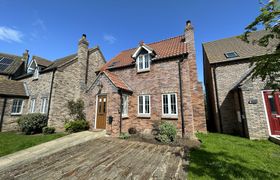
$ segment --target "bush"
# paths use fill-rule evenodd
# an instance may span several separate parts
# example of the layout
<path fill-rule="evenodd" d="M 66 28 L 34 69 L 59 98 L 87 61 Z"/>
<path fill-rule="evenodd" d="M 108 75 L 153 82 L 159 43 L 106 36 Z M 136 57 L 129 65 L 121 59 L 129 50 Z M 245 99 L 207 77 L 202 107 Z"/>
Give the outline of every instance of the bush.
<path fill-rule="evenodd" d="M 131 136 L 127 133 L 121 133 L 119 137 L 121 139 L 127 139 Z"/>
<path fill-rule="evenodd" d="M 30 114 L 24 115 L 19 118 L 18 118 L 17 122 L 22 132 L 28 135 L 30 134 L 41 133 L 43 127 L 47 126 L 47 116 L 43 114 L 37 113 L 32 113 L 34 114 Z"/>
<path fill-rule="evenodd" d="M 53 134 L 55 132 L 55 128 L 53 127 L 44 127 L 43 130 L 43 134 Z"/>
<path fill-rule="evenodd" d="M 65 124 L 65 126 L 64 126 L 66 131 L 70 133 L 73 133 L 83 131 L 90 129 L 89 128 L 88 122 L 85 120 L 76 120 L 74 121 L 70 121 Z"/>
<path fill-rule="evenodd" d="M 67 106 L 69 110 L 69 113 L 73 120 L 74 119 L 83 120 L 85 119 L 84 106 L 84 101 L 81 99 L 76 100 L 78 101 L 73 101 L 75 100 L 68 101 Z"/>
<path fill-rule="evenodd" d="M 131 127 L 131 128 L 128 129 L 128 133 L 131 134 L 136 134 L 137 132 L 136 128 Z"/>
<path fill-rule="evenodd" d="M 156 138 L 158 140 L 161 142 L 165 143 L 169 143 L 174 141 L 177 133 L 176 127 L 172 124 L 167 122 L 162 123 L 159 127 L 159 133 Z"/>

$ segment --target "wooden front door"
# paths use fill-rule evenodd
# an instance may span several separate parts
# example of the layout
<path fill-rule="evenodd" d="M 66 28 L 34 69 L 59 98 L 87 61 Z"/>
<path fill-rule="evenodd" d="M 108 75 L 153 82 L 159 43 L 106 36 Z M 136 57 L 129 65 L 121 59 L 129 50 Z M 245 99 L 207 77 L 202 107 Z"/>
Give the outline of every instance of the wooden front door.
<path fill-rule="evenodd" d="M 106 120 L 107 104 L 107 97 L 104 95 L 100 95 L 98 96 L 97 111 L 97 117 L 96 128 L 99 129 L 105 129 L 106 127 Z"/>
<path fill-rule="evenodd" d="M 269 121 L 270 128 L 271 130 L 271 134 L 274 135 L 280 135 L 280 93 L 278 92 L 264 92 L 264 95 L 266 104 L 266 108 Z"/>

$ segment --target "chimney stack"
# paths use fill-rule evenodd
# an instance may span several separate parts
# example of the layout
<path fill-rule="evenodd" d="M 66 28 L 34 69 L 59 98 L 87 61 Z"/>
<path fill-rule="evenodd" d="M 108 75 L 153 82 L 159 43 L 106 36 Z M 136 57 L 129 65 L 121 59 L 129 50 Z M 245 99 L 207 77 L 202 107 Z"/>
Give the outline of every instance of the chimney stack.
<path fill-rule="evenodd" d="M 88 51 L 89 43 L 87 39 L 86 38 L 86 34 L 83 34 L 80 40 L 79 39 L 78 47 L 78 51 L 77 56 L 78 54 L 78 60 L 79 72 L 80 76 L 79 77 L 82 88 L 83 89 L 87 83 L 88 63 Z"/>
<path fill-rule="evenodd" d="M 194 40 L 194 29 L 192 25 L 190 20 L 189 19 L 186 23 L 186 24 L 184 32 L 185 38 L 185 43 L 187 43 Z"/>
<path fill-rule="evenodd" d="M 30 57 L 29 54 L 29 50 L 26 49 L 22 56 L 22 60 L 24 63 L 24 71 L 26 74 L 28 65 L 29 57 Z"/>

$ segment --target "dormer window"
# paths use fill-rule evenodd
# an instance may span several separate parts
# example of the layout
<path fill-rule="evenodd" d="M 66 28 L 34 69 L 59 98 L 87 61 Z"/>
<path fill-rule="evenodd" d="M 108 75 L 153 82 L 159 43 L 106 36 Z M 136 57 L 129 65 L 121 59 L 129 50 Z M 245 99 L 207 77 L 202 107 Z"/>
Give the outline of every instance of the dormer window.
<path fill-rule="evenodd" d="M 150 55 L 148 54 L 142 54 L 137 57 L 137 62 L 138 72 L 145 71 L 151 70 L 150 69 Z"/>

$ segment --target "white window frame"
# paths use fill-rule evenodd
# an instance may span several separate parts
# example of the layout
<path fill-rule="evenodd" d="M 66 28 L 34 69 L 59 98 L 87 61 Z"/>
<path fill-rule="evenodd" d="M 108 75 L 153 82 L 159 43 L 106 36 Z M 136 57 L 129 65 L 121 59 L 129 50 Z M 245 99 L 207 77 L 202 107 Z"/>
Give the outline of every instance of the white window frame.
<path fill-rule="evenodd" d="M 23 110 L 24 102 L 24 100 L 22 99 L 14 99 L 12 105 L 11 115 L 21 115 Z M 13 112 L 13 109 L 15 101 L 17 101 L 17 105 L 15 106 L 18 106 L 18 101 L 22 101 L 21 107 L 20 108 L 20 112 Z"/>
<path fill-rule="evenodd" d="M 128 95 L 124 94 L 122 96 L 122 117 L 128 117 Z"/>
<path fill-rule="evenodd" d="M 151 113 L 151 96 L 149 95 L 139 95 L 137 98 L 138 104 L 137 108 L 138 112 L 138 116 L 141 117 L 150 117 Z M 139 97 L 142 96 L 143 96 L 142 100 L 143 98 L 143 113 L 140 113 L 139 111 L 139 107 L 140 103 L 139 102 Z M 146 106 L 145 102 L 145 98 L 146 96 L 149 97 L 149 113 L 146 113 L 145 110 L 145 106 Z"/>
<path fill-rule="evenodd" d="M 164 117 L 177 118 L 178 116 L 178 107 L 177 98 L 177 94 L 175 93 L 164 93 L 166 94 L 162 94 L 162 116 Z M 176 109 L 176 113 L 171 113 L 171 95 L 175 95 L 175 101 Z M 164 113 L 164 96 L 167 95 L 168 99 L 168 113 Z"/>
<path fill-rule="evenodd" d="M 150 69 L 150 61 L 151 63 L 150 58 L 150 54 L 146 53 L 148 54 L 142 54 L 137 57 L 137 71 L 140 72 L 145 71 L 149 71 Z M 143 68 L 140 69 L 140 57 L 142 57 Z M 145 67 L 145 63 L 146 59 L 148 62 L 148 67 Z"/>
<path fill-rule="evenodd" d="M 47 113 L 48 102 L 48 98 L 46 97 L 42 97 L 41 100 L 41 104 L 40 113 L 44 114 Z"/>
<path fill-rule="evenodd" d="M 30 113 L 34 113 L 36 108 L 36 98 L 31 98 L 30 105 L 30 111 L 29 109 Z"/>

